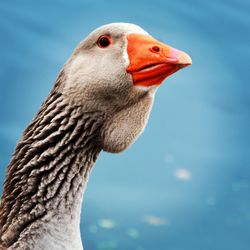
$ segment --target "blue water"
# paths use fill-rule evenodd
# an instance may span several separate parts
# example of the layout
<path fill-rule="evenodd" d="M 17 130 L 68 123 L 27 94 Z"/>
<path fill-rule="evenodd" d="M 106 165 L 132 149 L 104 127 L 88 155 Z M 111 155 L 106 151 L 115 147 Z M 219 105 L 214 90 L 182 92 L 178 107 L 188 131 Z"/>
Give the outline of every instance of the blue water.
<path fill-rule="evenodd" d="M 193 65 L 169 78 L 161 87 L 157 94 L 153 110 L 146 131 L 128 151 L 118 155 L 102 153 L 92 173 L 85 196 L 81 227 L 86 249 L 101 250 L 250 250 L 250 82 L 249 78 L 250 62 L 250 2 L 246 0 L 215 0 L 205 1 L 197 0 L 113 1 L 48 0 L 38 1 L 19 0 L 6 1 L 2 0 L 0 4 L 0 164 L 0 183 L 2 187 L 5 170 L 18 139 L 48 93 L 60 69 L 78 42 L 95 28 L 103 24 L 120 21 L 136 23 L 160 40 L 189 53 L 193 59 Z"/>

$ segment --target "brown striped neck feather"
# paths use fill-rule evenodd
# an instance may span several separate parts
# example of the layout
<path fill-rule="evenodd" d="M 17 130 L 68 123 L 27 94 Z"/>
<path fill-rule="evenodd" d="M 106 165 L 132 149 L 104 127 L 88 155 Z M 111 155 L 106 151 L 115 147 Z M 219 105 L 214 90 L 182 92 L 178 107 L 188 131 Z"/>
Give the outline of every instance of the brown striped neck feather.
<path fill-rule="evenodd" d="M 44 231 L 40 229 L 48 223 L 51 219 L 59 216 L 58 227 L 63 226 L 67 226 L 68 222 L 73 223 L 76 222 L 75 229 L 79 228 L 79 219 L 82 200 L 82 195 L 86 181 L 92 166 L 96 159 L 101 149 L 98 145 L 98 132 L 104 121 L 104 114 L 101 112 L 83 112 L 82 107 L 72 106 L 67 103 L 61 94 L 57 91 L 56 86 L 42 106 L 39 112 L 25 131 L 18 145 L 8 168 L 0 210 L 0 229 L 1 243 L 5 247 L 15 246 L 16 241 L 18 240 L 16 247 L 20 247 L 21 242 L 27 242 L 27 245 L 32 245 L 40 236 Z M 48 234 L 54 235 L 49 228 L 44 227 Z M 77 217 L 68 221 L 67 215 Z M 62 221 L 65 216 L 66 221 Z M 51 229 L 55 230 L 54 225 Z M 38 227 L 39 231 L 35 232 Z"/>

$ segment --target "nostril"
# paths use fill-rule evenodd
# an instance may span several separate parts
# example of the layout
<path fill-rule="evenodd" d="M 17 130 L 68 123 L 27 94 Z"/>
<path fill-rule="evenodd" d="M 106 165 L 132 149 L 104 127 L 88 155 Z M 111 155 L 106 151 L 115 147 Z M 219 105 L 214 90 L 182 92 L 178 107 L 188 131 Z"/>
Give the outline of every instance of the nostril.
<path fill-rule="evenodd" d="M 155 46 L 152 47 L 152 51 L 155 52 L 159 52 L 160 51 L 160 47 L 155 45 Z"/>

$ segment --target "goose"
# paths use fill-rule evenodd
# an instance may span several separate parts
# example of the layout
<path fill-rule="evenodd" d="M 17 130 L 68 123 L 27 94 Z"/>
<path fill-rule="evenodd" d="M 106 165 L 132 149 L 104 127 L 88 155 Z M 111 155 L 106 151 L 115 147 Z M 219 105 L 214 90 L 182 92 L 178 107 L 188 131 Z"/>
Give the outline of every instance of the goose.
<path fill-rule="evenodd" d="M 53 88 L 36 115 L 26 129 L 17 145 L 7 170 L 0 208 L 0 249 L 65 250 L 83 250 L 80 232 L 80 216 L 83 194 L 92 168 L 101 151 L 118 153 L 128 148 L 144 130 L 152 107 L 155 93 L 164 79 L 192 63 L 190 56 L 155 39 L 139 26 L 127 23 L 113 23 L 99 27 L 87 36 L 76 48 L 60 72 Z"/>

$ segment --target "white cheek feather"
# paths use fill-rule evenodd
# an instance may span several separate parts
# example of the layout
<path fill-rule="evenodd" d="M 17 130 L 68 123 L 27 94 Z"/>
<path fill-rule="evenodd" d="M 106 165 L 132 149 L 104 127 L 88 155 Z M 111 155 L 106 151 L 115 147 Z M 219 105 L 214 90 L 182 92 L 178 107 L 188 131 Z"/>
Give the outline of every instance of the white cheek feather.
<path fill-rule="evenodd" d="M 128 67 L 130 63 L 127 51 L 128 41 L 125 37 L 125 44 L 123 52 L 123 58 L 125 62 L 126 67 Z"/>

